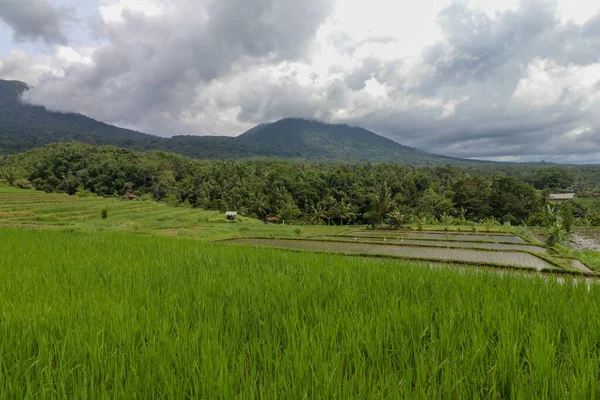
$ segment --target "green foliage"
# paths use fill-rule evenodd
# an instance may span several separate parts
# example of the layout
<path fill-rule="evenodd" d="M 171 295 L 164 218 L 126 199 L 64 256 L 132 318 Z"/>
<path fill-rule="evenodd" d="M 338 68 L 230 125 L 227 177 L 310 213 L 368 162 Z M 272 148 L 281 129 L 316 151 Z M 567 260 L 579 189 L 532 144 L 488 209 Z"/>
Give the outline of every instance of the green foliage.
<path fill-rule="evenodd" d="M 118 234 L 80 234 L 0 228 L 0 325 L 1 333 L 0 392 L 6 398 L 281 398 L 285 399 L 380 398 L 532 399 L 553 398 L 593 399 L 597 394 L 600 363 L 600 301 L 600 285 L 559 281 L 551 276 L 500 274 L 495 272 L 428 268 L 429 263 L 406 262 L 311 254 L 201 242 L 179 238 Z"/>
<path fill-rule="evenodd" d="M 546 245 L 551 247 L 556 245 L 562 243 L 565 237 L 565 232 L 563 224 L 563 220 L 561 214 L 554 206 L 548 205 L 545 210 L 546 218 L 546 230 L 545 241 Z"/>
<path fill-rule="evenodd" d="M 445 213 L 441 215 L 440 220 L 440 221 L 444 227 L 444 230 L 447 231 L 449 230 L 449 226 L 453 224 L 454 220 L 454 218 L 450 215 L 446 213 Z"/>
<path fill-rule="evenodd" d="M 389 214 L 389 220 L 391 224 L 395 229 L 399 229 L 401 228 L 410 221 L 410 219 L 408 215 L 403 213 L 401 210 L 396 209 Z"/>
<path fill-rule="evenodd" d="M 422 231 L 424 226 L 428 223 L 428 221 L 427 217 L 423 214 L 418 214 L 420 215 L 412 215 L 411 220 L 412 224 L 416 226 L 417 230 Z"/>
<path fill-rule="evenodd" d="M 390 212 L 397 208 L 402 214 L 427 216 L 429 224 L 434 224 L 445 215 L 456 215 L 456 223 L 462 226 L 493 216 L 502 223 L 541 225 L 544 205 L 542 194 L 516 178 L 499 175 L 467 174 L 464 169 L 452 166 L 411 168 L 395 164 L 372 164 L 340 165 L 274 161 L 216 161 L 196 160 L 163 152 L 143 153 L 106 146 L 102 147 L 71 143 L 53 145 L 0 159 L 0 170 L 15 168 L 38 190 L 81 195 L 94 194 L 107 197 L 119 197 L 134 190 L 139 199 L 153 199 L 167 204 L 221 211 L 237 210 L 241 214 L 264 220 L 267 216 L 276 216 L 288 223 L 320 225 L 382 224 Z M 592 225 L 600 225 L 600 208 L 593 203 L 574 207 L 575 222 L 588 219 Z"/>
<path fill-rule="evenodd" d="M 380 224 L 384 222 L 385 216 L 397 203 L 393 200 L 393 197 L 391 189 L 385 181 L 379 184 L 376 188 L 375 192 L 371 194 L 371 201 L 372 209 L 376 216 L 376 224 Z"/>
<path fill-rule="evenodd" d="M 574 209 L 573 205 L 569 202 L 563 203 L 560 207 L 559 214 L 561 218 L 563 227 L 567 234 L 572 232 L 575 221 Z"/>
<path fill-rule="evenodd" d="M 25 83 L 0 80 L 0 155 L 14 154 L 52 143 L 73 141 L 97 145 L 111 145 L 129 149 L 143 151 L 162 150 L 202 159 L 250 159 L 260 157 L 272 157 L 346 162 L 399 162 L 411 165 L 442 165 L 447 164 L 470 165 L 478 162 L 430 154 L 405 146 L 361 128 L 288 118 L 269 124 L 260 125 L 237 137 L 213 136 L 176 136 L 168 139 L 154 136 L 105 124 L 78 114 L 53 113 L 43 108 L 22 104 L 18 98 L 26 88 Z"/>
<path fill-rule="evenodd" d="M 496 223 L 494 216 L 490 216 L 481 222 L 485 225 L 486 229 L 487 233 L 488 231 L 489 233 Z"/>
<path fill-rule="evenodd" d="M 529 179 L 534 187 L 537 189 L 547 189 L 553 192 L 560 192 L 572 188 L 575 182 L 575 177 L 569 170 L 558 167 L 549 167 L 545 168 L 541 168 L 534 173 Z"/>
<path fill-rule="evenodd" d="M 108 210 L 107 208 L 103 208 L 101 211 L 101 215 L 102 219 L 107 219 L 108 217 Z"/>

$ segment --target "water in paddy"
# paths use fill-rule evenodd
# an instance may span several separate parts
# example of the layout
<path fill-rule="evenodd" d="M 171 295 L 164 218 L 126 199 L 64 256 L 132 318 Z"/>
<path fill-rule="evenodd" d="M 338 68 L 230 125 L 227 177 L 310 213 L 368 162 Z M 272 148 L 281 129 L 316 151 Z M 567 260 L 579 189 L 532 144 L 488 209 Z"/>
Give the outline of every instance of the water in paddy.
<path fill-rule="evenodd" d="M 233 239 L 229 242 L 243 244 L 285 248 L 337 252 L 383 255 L 388 255 L 416 259 L 433 260 L 445 262 L 457 261 L 479 263 L 491 263 L 535 268 L 536 270 L 551 269 L 556 268 L 544 260 L 530 254 L 513 251 L 494 252 L 463 249 L 453 249 L 430 247 L 393 246 L 363 243 L 347 243 L 307 240 L 265 239 Z"/>
<path fill-rule="evenodd" d="M 495 234 L 486 235 L 478 234 L 441 233 L 390 231 L 359 231 L 357 232 L 352 232 L 347 234 L 347 236 L 368 237 L 386 237 L 390 238 L 397 237 L 403 237 L 409 239 L 426 239 L 435 240 L 458 241 L 492 242 L 515 243 L 526 243 L 523 239 L 515 235 Z"/>
<path fill-rule="evenodd" d="M 535 252 L 545 254 L 549 253 L 547 248 L 532 245 L 520 244 L 489 243 L 472 241 L 462 242 L 457 241 L 427 240 L 419 240 L 400 237 L 385 238 L 381 237 L 374 238 L 342 236 L 322 236 L 315 239 L 329 239 L 337 241 L 342 241 L 353 242 L 358 241 L 378 243 L 389 243 L 401 245 L 417 245 L 437 247 L 470 248 L 477 248 L 497 250 L 513 250 Z"/>

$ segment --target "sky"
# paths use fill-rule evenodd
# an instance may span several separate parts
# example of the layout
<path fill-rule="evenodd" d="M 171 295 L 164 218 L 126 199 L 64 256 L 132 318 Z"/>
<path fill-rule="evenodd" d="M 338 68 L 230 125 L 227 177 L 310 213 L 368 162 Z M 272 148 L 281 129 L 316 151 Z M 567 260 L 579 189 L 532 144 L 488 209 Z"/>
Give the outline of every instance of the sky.
<path fill-rule="evenodd" d="M 0 78 L 26 81 L 32 88 L 22 96 L 24 102 L 42 105 L 53 111 L 81 113 L 101 121 L 161 136 L 186 135 L 237 135 L 257 124 L 293 117 L 362 126 L 405 145 L 435 153 L 459 157 L 507 161 L 541 161 L 567 163 L 600 163 L 600 2 L 582 0 L 116 0 L 0 0 Z"/>

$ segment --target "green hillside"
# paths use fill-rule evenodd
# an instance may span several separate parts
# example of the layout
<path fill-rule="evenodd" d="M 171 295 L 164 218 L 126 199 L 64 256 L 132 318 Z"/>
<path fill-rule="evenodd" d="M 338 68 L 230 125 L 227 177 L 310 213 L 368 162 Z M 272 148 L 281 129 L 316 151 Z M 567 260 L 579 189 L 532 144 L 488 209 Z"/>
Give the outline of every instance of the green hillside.
<path fill-rule="evenodd" d="M 260 125 L 242 134 L 239 139 L 247 143 L 263 147 L 270 146 L 282 149 L 291 149 L 303 158 L 335 159 L 340 161 L 349 160 L 364 162 L 395 162 L 413 165 L 466 164 L 477 163 L 472 161 L 430 154 L 398 143 L 362 128 L 338 124 L 327 124 L 308 120 L 288 118 L 273 123 Z"/>
<path fill-rule="evenodd" d="M 96 145 L 112 145 L 124 148 L 143 151 L 162 150 L 201 159 L 247 159 L 261 157 L 288 158 L 340 162 L 392 162 L 413 165 L 443 165 L 447 164 L 472 165 L 478 162 L 435 155 L 404 146 L 365 129 L 298 119 L 286 119 L 272 123 L 259 125 L 238 137 L 206 136 L 177 136 L 170 138 L 163 138 L 109 125 L 78 114 L 50 112 L 43 107 L 24 104 L 19 101 L 21 93 L 28 89 L 24 82 L 0 80 L 0 155 L 15 154 L 52 143 L 73 141 Z"/>

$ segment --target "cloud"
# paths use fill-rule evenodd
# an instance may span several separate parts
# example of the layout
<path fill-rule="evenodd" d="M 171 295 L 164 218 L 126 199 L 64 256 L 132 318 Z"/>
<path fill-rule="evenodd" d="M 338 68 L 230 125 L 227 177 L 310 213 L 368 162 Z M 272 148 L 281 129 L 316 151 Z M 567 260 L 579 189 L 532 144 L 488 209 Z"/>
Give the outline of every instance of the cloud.
<path fill-rule="evenodd" d="M 63 30 L 63 23 L 68 16 L 65 10 L 57 10 L 46 0 L 2 0 L 0 3 L 0 19 L 14 30 L 15 40 L 21 42 L 32 40 L 42 39 L 48 44 L 59 44 L 66 45 L 68 40 Z"/>
<path fill-rule="evenodd" d="M 363 126 L 400 142 L 428 151 L 460 157 L 499 159 L 597 162 L 600 158 L 600 29 L 600 13 L 581 24 L 562 19 L 553 0 L 522 0 L 513 8 L 493 13 L 480 11 L 463 2 L 454 2 L 436 15 L 441 38 L 410 57 L 397 49 L 403 45 L 388 34 L 354 37 L 338 29 L 330 0 L 297 0 L 201 1 L 182 0 L 167 4 L 146 0 L 133 9 L 121 0 L 105 8 L 103 31 L 106 44 L 92 52 L 86 62 L 71 62 L 59 73 L 45 75 L 25 99 L 61 111 L 77 111 L 101 120 L 162 135 L 185 134 L 237 134 L 253 125 L 286 117 L 303 117 Z"/>
<path fill-rule="evenodd" d="M 104 28 L 108 44 L 99 48 L 92 54 L 90 63 L 73 66 L 64 71 L 64 76 L 47 76 L 25 97 L 28 101 L 43 104 L 51 109 L 63 111 L 76 110 L 103 120 L 126 125 L 145 126 L 144 121 L 162 116 L 162 134 L 189 133 L 210 133 L 208 129 L 198 126 L 192 131 L 182 132 L 176 123 L 183 116 L 195 113 L 202 114 L 202 109 L 189 109 L 199 93 L 212 81 L 229 74 L 236 73 L 256 64 L 276 64 L 285 60 L 298 61 L 305 57 L 319 27 L 330 12 L 332 5 L 329 0 L 309 0 L 301 2 L 294 0 L 201 1 L 181 0 L 174 3 L 159 3 L 161 8 L 150 7 L 151 12 L 123 7 L 106 22 Z"/>

